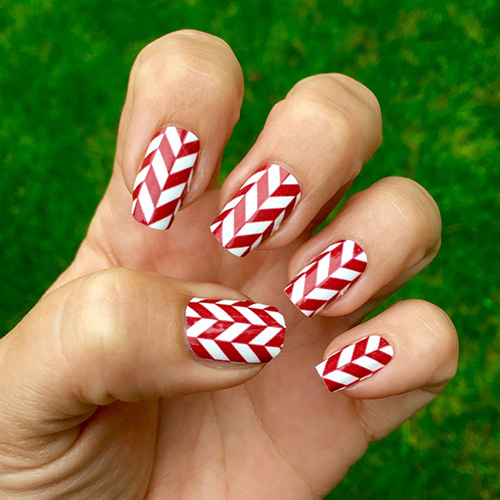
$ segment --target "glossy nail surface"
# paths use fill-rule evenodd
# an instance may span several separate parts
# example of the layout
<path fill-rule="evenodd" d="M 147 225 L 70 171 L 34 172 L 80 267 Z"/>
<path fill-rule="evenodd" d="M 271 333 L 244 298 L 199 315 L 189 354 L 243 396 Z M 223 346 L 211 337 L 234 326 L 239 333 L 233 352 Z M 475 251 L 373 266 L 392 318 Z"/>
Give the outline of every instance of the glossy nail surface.
<path fill-rule="evenodd" d="M 285 324 L 284 319 L 278 309 L 272 306 L 256 303 L 250 301 L 220 300 L 194 298 L 187 304 L 185 324 L 187 340 L 193 353 L 200 358 L 217 361 L 260 364 L 268 362 L 279 354 L 283 346 L 285 331 Z"/>
<path fill-rule="evenodd" d="M 200 142 L 194 134 L 184 129 L 172 126 L 168 126 L 160 130 L 151 141 L 140 170 L 136 178 L 133 194 L 132 214 L 137 221 L 151 228 L 162 230 L 168 229 L 172 223 L 175 215 L 178 211 L 187 192 L 193 175 L 194 167 L 200 148 Z"/>
<path fill-rule="evenodd" d="M 269 164 L 264 166 L 249 178 L 231 201 L 227 204 L 211 226 L 211 231 L 222 246 L 236 256 L 243 257 L 274 233 L 300 200 L 300 187 L 295 177 L 284 168 L 276 164 Z"/>
<path fill-rule="evenodd" d="M 342 240 L 329 246 L 308 265 L 304 267 L 289 285 L 285 288 L 285 292 L 294 305 L 307 316 L 311 317 L 323 310 L 327 304 L 345 293 L 353 283 L 357 281 L 366 268 L 367 264 L 367 255 L 358 244 L 351 240 Z"/>
<path fill-rule="evenodd" d="M 390 362 L 394 354 L 392 346 L 383 338 L 377 335 L 373 335 L 362 339 L 338 351 L 330 356 L 316 367 L 317 371 L 330 391 L 333 392 L 339 391 L 373 375 L 375 373 L 380 370 Z"/>

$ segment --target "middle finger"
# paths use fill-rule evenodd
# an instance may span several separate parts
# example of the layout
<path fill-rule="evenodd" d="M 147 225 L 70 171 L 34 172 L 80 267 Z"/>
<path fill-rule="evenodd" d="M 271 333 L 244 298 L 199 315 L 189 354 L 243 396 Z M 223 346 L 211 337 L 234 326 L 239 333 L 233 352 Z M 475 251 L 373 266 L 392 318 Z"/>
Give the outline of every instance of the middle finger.
<path fill-rule="evenodd" d="M 258 139 L 246 156 L 227 178 L 221 190 L 220 201 L 223 209 L 211 227 L 214 236 L 232 255 L 245 256 L 275 233 L 262 247 L 268 249 L 281 247 L 291 242 L 307 227 L 320 209 L 355 178 L 362 166 L 376 150 L 381 140 L 381 117 L 377 100 L 371 92 L 361 84 L 343 75 L 325 74 L 308 78 L 298 83 L 283 101 L 274 106 Z"/>

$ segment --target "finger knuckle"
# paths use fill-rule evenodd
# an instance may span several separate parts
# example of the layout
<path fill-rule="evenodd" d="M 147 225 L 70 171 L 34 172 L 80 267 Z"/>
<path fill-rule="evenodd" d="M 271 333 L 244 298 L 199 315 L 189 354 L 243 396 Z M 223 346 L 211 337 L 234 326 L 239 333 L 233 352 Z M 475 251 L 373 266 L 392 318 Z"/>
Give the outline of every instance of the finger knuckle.
<path fill-rule="evenodd" d="M 347 155 L 351 156 L 357 152 L 356 140 L 359 130 L 348 109 L 331 100 L 327 100 L 322 95 L 311 92 L 301 92 L 281 102 L 275 107 L 278 112 L 284 112 L 293 123 L 297 123 L 299 128 L 304 128 L 314 134 L 325 138 L 330 146 L 335 149 L 340 157 Z"/>
<path fill-rule="evenodd" d="M 107 357 L 130 347 L 130 328 L 127 319 L 127 312 L 133 304 L 129 291 L 133 286 L 134 272 L 120 267 L 99 272 L 88 276 L 83 282 L 79 290 L 78 299 L 78 312 L 75 322 L 75 332 L 81 336 L 81 343 L 87 356 L 95 360 Z"/>
<path fill-rule="evenodd" d="M 459 351 L 459 345 L 457 331 L 451 319 L 445 311 L 438 306 L 424 300 L 416 300 L 411 300 L 405 301 L 404 305 L 406 309 L 405 313 L 411 316 L 417 321 L 421 328 L 426 330 L 427 335 L 433 339 L 432 344 L 440 350 L 440 356 L 446 362 L 442 365 L 447 367 L 446 379 L 451 379 L 455 375 Z"/>
<path fill-rule="evenodd" d="M 377 182 L 373 187 L 371 202 L 375 210 L 384 211 L 390 210 L 393 218 L 398 225 L 403 221 L 404 227 L 420 238 L 425 234 L 428 252 L 434 251 L 439 248 L 441 229 L 441 220 L 439 208 L 430 194 L 418 183 L 408 178 L 394 176 L 385 178 Z"/>
<path fill-rule="evenodd" d="M 176 85 L 181 88 L 190 88 L 190 82 L 198 87 L 201 79 L 206 94 L 217 94 L 226 93 L 234 89 L 238 95 L 243 93 L 243 78 L 241 68 L 232 50 L 226 42 L 214 35 L 194 30 L 181 30 L 164 36 L 148 45 L 139 54 L 134 65 L 134 89 L 141 89 L 154 87 L 164 91 L 165 86 Z"/>
<path fill-rule="evenodd" d="M 292 103 L 295 111 L 302 120 L 307 119 L 312 125 L 328 132 L 336 147 L 344 148 L 350 151 L 357 150 L 362 157 L 363 162 L 367 160 L 380 144 L 382 136 L 381 131 L 381 117 L 378 102 L 371 92 L 358 82 L 344 75 L 334 74 L 322 74 L 308 77 L 298 82 L 292 89 L 286 99 Z"/>

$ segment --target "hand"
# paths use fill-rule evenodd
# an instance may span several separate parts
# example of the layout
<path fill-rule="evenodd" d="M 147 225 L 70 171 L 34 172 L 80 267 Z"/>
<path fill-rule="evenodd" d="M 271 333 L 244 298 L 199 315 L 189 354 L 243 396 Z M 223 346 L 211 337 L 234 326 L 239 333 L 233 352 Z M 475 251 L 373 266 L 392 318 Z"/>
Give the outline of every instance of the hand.
<path fill-rule="evenodd" d="M 226 43 L 208 34 L 186 31 L 168 35 L 144 48 L 134 65 L 119 129 L 116 158 L 111 182 L 73 263 L 14 330 L 0 341 L 0 497 L 10 499 L 310 499 L 325 496 L 374 441 L 387 435 L 441 392 L 457 368 L 457 337 L 449 318 L 436 306 L 419 300 L 403 301 L 360 325 L 365 315 L 426 266 L 437 253 L 440 243 L 440 215 L 434 201 L 422 187 L 406 178 L 386 178 L 350 198 L 330 224 L 313 237 L 312 232 L 338 202 L 381 141 L 381 114 L 375 96 L 361 84 L 341 74 L 317 75 L 301 81 L 272 110 L 258 139 L 218 192 L 219 160 L 238 117 L 243 93 L 242 71 Z M 190 353 L 185 340 L 185 308 L 193 297 L 253 301 L 276 306 L 285 316 L 287 327 L 285 348 L 269 365 L 206 361 Z M 162 213 L 155 203 L 140 198 L 141 176 L 133 187 L 152 136 L 169 124 L 193 133 L 199 140 L 200 148 L 194 172 L 188 192 L 178 191 L 172 206 L 185 194 L 182 207 L 168 232 L 146 226 L 168 226 L 174 210 Z M 268 180 L 277 173 L 287 179 L 290 198 L 269 201 L 283 204 L 264 214 L 259 200 L 260 225 L 244 211 L 231 223 L 230 207 L 209 232 L 210 224 L 260 166 L 277 165 L 261 174 Z M 191 348 L 202 357 L 217 357 L 218 351 L 208 352 L 192 335 Z M 337 354 L 318 368 L 330 390 L 345 389 L 331 394 L 313 367 L 343 348 L 340 360 Z M 291 301 L 282 290 L 312 261 L 306 274 L 287 288 Z M 337 272 L 336 276 L 315 289 L 315 278 Z M 264 352 L 270 353 L 267 360 L 279 353 L 279 334 L 274 348 Z M 262 243 L 244 258 L 234 257 L 256 246 L 264 231 Z M 242 239 L 230 233 L 235 228 L 248 234 Z M 268 239 L 268 226 L 277 229 Z M 134 217 L 130 212 L 134 192 Z M 327 249 L 319 263 L 315 258 Z"/>

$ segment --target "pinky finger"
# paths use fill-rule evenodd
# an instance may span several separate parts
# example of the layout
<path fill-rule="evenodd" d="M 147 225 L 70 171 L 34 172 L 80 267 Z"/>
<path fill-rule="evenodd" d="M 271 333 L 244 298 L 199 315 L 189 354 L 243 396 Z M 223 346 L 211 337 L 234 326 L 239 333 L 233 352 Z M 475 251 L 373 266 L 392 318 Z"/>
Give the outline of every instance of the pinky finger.
<path fill-rule="evenodd" d="M 458 357 L 458 340 L 455 328 L 447 315 L 438 307 L 428 302 L 417 300 L 408 300 L 396 304 L 377 316 L 339 336 L 327 347 L 325 360 L 315 368 L 331 392 L 343 391 L 343 395 L 359 400 L 360 410 L 367 415 L 363 420 L 369 428 L 370 440 L 377 439 L 387 434 L 436 397 L 456 373 Z"/>

